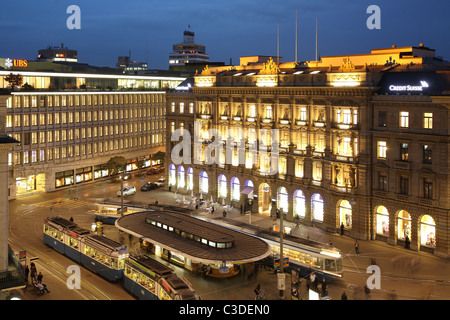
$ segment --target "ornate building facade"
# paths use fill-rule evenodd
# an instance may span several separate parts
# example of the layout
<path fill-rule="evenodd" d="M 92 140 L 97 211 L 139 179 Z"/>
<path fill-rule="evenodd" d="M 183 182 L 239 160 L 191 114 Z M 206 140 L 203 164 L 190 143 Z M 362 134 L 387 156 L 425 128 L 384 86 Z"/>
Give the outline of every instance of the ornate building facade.
<path fill-rule="evenodd" d="M 253 63 L 217 68 L 207 68 L 195 77 L 195 85 L 190 92 L 172 92 L 167 95 L 166 128 L 166 176 L 172 190 L 240 208 L 258 214 L 275 216 L 278 210 L 288 220 L 316 226 L 330 232 L 337 232 L 342 226 L 346 235 L 360 239 L 375 239 L 447 257 L 449 252 L 448 221 L 449 204 L 448 157 L 448 142 L 449 72 L 448 63 L 434 57 L 434 51 L 421 45 L 417 47 L 394 48 L 373 50 L 371 54 L 334 57 L 323 57 L 321 61 L 276 64 L 272 59 L 263 64 Z M 189 147 L 175 149 L 184 160 L 175 162 L 172 152 L 183 139 L 190 139 Z M 189 135 L 171 138 L 177 129 L 186 129 Z"/>

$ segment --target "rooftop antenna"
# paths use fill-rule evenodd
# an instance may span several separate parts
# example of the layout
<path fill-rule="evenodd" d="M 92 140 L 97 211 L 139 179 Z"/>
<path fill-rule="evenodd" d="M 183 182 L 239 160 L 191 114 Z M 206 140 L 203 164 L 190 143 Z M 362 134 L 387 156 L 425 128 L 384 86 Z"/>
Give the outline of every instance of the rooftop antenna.
<path fill-rule="evenodd" d="M 318 34 L 317 23 L 317 16 L 316 19 L 316 29 L 315 44 L 315 60 L 317 61 L 318 56 L 317 52 L 318 48 L 317 50 L 318 46 L 318 39 L 317 32 Z"/>
<path fill-rule="evenodd" d="M 297 63 L 298 46 L 298 9 L 296 9 L 296 21 L 295 38 L 295 63 Z"/>
<path fill-rule="evenodd" d="M 277 66 L 279 63 L 279 22 L 277 25 Z"/>

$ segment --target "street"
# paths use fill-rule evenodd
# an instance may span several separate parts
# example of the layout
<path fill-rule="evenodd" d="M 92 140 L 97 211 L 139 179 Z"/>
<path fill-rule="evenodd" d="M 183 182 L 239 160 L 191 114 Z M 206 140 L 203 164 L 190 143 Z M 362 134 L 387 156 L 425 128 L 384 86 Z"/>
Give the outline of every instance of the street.
<path fill-rule="evenodd" d="M 125 291 L 119 283 L 111 283 L 82 267 L 82 281 L 80 290 L 69 290 L 65 285 L 68 277 L 67 268 L 75 263 L 43 243 L 42 238 L 42 219 L 57 215 L 67 218 L 74 217 L 74 222 L 89 230 L 95 218 L 87 212 L 96 208 L 95 203 L 108 199 L 120 203 L 120 198 L 116 195 L 120 188 L 120 183 L 106 180 L 54 192 L 33 195 L 10 201 L 9 208 L 9 243 L 16 252 L 26 250 L 27 258 L 38 257 L 36 263 L 51 291 L 52 287 L 59 290 L 62 294 L 51 293 L 36 299 L 105 300 L 130 300 L 135 299 Z M 326 242 L 331 239 L 335 247 L 339 248 L 344 256 L 344 275 L 342 279 L 327 285 L 329 297 L 334 300 L 340 300 L 344 290 L 349 300 L 360 300 L 421 299 L 444 300 L 450 299 L 450 271 L 448 261 L 422 252 L 407 251 L 401 247 L 394 247 L 378 241 L 360 241 L 360 254 L 356 256 L 353 239 L 335 234 L 329 235 L 320 230 L 310 226 L 301 226 L 297 229 L 293 223 L 285 222 L 285 226 L 291 226 L 293 235 L 303 236 L 308 233 L 311 239 Z M 171 265 L 178 275 L 187 279 L 203 300 L 252 300 L 255 296 L 253 291 L 258 283 L 265 290 L 267 299 L 281 299 L 277 287 L 277 279 L 272 269 L 259 269 L 251 279 L 241 274 L 229 279 L 205 279 L 201 277 L 195 277 L 186 269 Z M 162 188 L 142 193 L 139 188 L 148 181 L 155 182 L 161 175 L 148 176 L 143 173 L 135 173 L 131 179 L 124 182 L 124 187 L 135 186 L 137 191 L 136 195 L 127 197 L 125 201 L 132 201 L 152 203 L 156 200 L 161 204 L 175 204 L 174 193 L 165 191 Z M 369 296 L 365 296 L 363 288 L 371 274 L 366 270 L 375 260 L 380 269 L 381 289 L 373 289 Z M 123 237 L 114 226 L 104 224 L 104 235 L 118 241 L 123 241 L 131 253 L 135 253 L 139 243 L 135 238 L 130 244 L 128 237 Z M 270 226 L 271 218 L 254 215 L 251 223 Z M 309 299 L 306 287 L 306 279 L 302 279 L 299 292 L 301 299 Z M 205 218 L 221 217 L 221 209 L 212 215 L 200 210 L 193 214 Z M 237 210 L 228 214 L 228 218 L 248 222 L 248 217 L 241 216 Z M 287 289 L 284 293 L 284 299 L 291 300 L 289 284 L 291 279 L 289 274 L 286 281 Z"/>

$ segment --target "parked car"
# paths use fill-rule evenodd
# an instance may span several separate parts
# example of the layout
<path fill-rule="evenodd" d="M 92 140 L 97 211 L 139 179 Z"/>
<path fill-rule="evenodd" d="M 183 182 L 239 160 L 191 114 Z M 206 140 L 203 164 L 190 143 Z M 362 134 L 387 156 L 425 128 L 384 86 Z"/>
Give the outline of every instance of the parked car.
<path fill-rule="evenodd" d="M 146 184 L 142 186 L 140 190 L 143 191 L 149 191 L 157 188 L 157 185 L 155 183 L 147 182 Z"/>
<path fill-rule="evenodd" d="M 136 194 L 136 189 L 133 185 L 132 187 L 127 187 L 123 189 L 123 193 L 124 197 L 127 196 Z M 119 197 L 121 196 L 121 192 L 120 189 L 117 193 L 117 196 Z"/>
<path fill-rule="evenodd" d="M 145 173 L 148 175 L 152 175 L 160 173 L 164 171 L 164 169 L 159 167 L 153 167 Z"/>
<path fill-rule="evenodd" d="M 165 178 L 163 177 L 160 178 L 160 179 L 155 182 L 155 183 L 158 187 L 162 187 L 163 186 L 165 182 Z"/>

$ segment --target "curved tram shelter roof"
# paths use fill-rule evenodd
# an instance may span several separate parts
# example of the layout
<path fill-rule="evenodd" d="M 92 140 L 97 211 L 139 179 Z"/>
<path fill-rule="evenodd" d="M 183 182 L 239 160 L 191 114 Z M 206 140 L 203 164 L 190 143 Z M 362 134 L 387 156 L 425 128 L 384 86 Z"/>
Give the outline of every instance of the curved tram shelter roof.
<path fill-rule="evenodd" d="M 196 261 L 208 264 L 235 263 L 246 263 L 260 260 L 271 254 L 271 249 L 269 244 L 265 241 L 259 238 L 234 230 L 224 227 L 183 214 L 167 211 L 150 211 L 148 212 L 139 212 L 123 216 L 116 221 L 116 227 L 122 231 L 176 253 L 180 254 L 186 258 Z"/>

